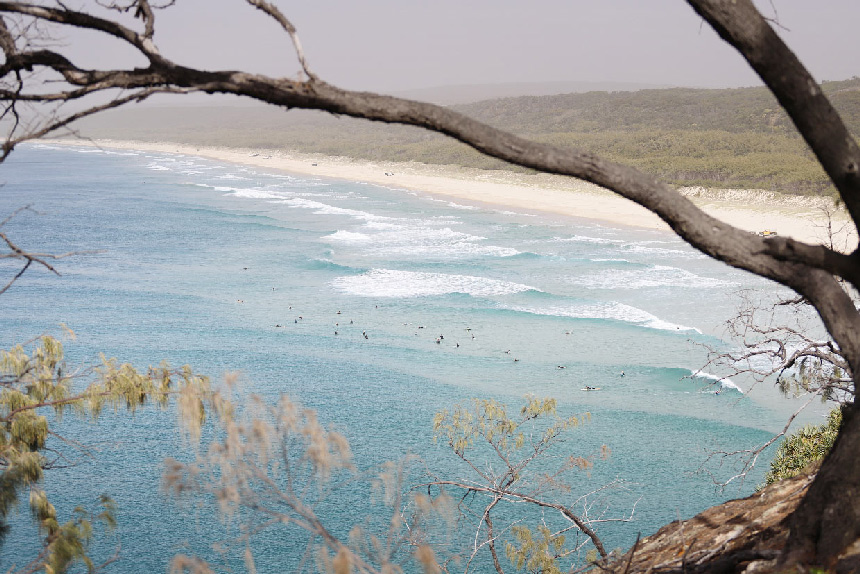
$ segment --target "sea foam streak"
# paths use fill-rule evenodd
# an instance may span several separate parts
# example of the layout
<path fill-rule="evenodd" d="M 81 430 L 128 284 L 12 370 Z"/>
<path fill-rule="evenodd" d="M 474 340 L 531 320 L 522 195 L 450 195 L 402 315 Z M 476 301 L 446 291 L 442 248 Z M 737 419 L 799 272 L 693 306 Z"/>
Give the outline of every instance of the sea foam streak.
<path fill-rule="evenodd" d="M 720 383 L 720 389 L 729 389 L 734 390 L 744 395 L 744 391 L 728 377 L 721 377 L 702 371 L 698 371 L 696 372 L 691 372 L 690 378 L 702 378 L 711 380 Z"/>
<path fill-rule="evenodd" d="M 336 289 L 354 295 L 370 297 L 392 297 L 397 298 L 439 296 L 456 293 L 462 293 L 477 297 L 486 297 L 507 295 L 536 289 L 526 285 L 475 276 L 379 269 L 374 269 L 361 275 L 335 278 L 330 284 Z"/>
<path fill-rule="evenodd" d="M 483 244 L 485 238 L 455 231 L 447 227 L 443 228 L 428 227 L 417 222 L 408 222 L 404 224 L 374 221 L 367 224 L 365 228 L 376 232 L 368 233 L 340 230 L 323 238 L 329 241 L 352 246 L 365 246 L 373 248 L 372 254 L 376 256 L 383 255 L 399 255 L 430 256 L 434 258 L 466 256 L 496 256 L 505 257 L 519 254 L 515 249 Z"/>
<path fill-rule="evenodd" d="M 603 319 L 621 321 L 644 327 L 661 330 L 702 333 L 699 329 L 676 324 L 661 319 L 643 310 L 618 302 L 612 301 L 610 302 L 591 302 L 574 305 L 563 305 L 536 307 L 509 307 L 515 311 L 542 315 L 588 319 Z"/>
<path fill-rule="evenodd" d="M 698 259 L 708 257 L 703 254 L 691 249 L 675 248 L 681 246 L 680 242 L 656 240 L 647 240 L 632 242 L 621 239 L 579 235 L 574 235 L 565 237 L 557 236 L 550 240 L 554 243 L 575 243 L 606 246 L 606 249 L 612 249 L 624 254 L 630 253 L 643 255 L 688 258 Z M 672 247 L 658 247 L 650 246 L 659 244 Z"/>
<path fill-rule="evenodd" d="M 568 279 L 569 283 L 591 289 L 636 289 L 656 287 L 713 288 L 729 286 L 729 282 L 717 279 L 699 276 L 686 270 L 668 266 L 657 265 L 642 269 L 609 269 Z"/>

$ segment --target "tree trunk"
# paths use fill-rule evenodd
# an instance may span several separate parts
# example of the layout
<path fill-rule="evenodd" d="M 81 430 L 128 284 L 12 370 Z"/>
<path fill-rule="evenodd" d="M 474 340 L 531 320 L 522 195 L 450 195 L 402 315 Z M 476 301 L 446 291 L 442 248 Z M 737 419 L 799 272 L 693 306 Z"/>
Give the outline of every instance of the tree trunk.
<path fill-rule="evenodd" d="M 839 557 L 860 538 L 860 446 L 860 408 L 855 404 L 843 408 L 842 426 L 832 450 L 823 462 L 818 474 L 797 509 L 787 519 L 790 532 L 781 563 L 786 566 L 796 563 L 821 566 L 830 569 L 834 568 Z"/>

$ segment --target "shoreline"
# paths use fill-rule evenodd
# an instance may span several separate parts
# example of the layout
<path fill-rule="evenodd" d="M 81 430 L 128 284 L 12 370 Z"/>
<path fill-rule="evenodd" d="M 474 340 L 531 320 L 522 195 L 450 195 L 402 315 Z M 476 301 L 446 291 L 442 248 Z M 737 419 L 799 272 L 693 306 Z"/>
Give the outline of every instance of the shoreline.
<path fill-rule="evenodd" d="M 626 226 L 668 231 L 669 227 L 654 214 L 633 202 L 597 186 L 574 178 L 545 174 L 529 174 L 495 170 L 490 171 L 449 165 L 433 165 L 414 162 L 372 162 L 339 157 L 261 149 L 193 146 L 168 142 L 146 142 L 115 140 L 88 140 L 44 139 L 33 143 L 170 153 L 203 157 L 215 160 L 297 174 L 365 182 L 395 189 L 399 188 L 525 211 L 590 219 Z M 707 213 L 736 227 L 753 232 L 769 229 L 786 236 L 810 243 L 826 243 L 828 239 L 828 223 L 835 230 L 834 245 L 841 250 L 849 251 L 858 245 L 856 233 L 839 229 L 845 227 L 853 231 L 844 209 L 835 210 L 831 199 L 802 196 L 788 196 L 762 190 L 737 190 L 694 188 L 681 188 L 681 192 Z"/>

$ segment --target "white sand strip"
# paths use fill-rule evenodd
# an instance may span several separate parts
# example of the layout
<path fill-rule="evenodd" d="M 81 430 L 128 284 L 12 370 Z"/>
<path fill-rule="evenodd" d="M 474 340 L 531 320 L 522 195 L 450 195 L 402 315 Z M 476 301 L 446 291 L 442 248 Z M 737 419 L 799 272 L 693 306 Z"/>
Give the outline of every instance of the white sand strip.
<path fill-rule="evenodd" d="M 529 212 L 535 211 L 600 220 L 615 224 L 655 229 L 669 229 L 655 214 L 634 203 L 596 186 L 573 178 L 543 174 L 523 174 L 500 170 L 489 170 L 417 163 L 377 163 L 347 158 L 267 150 L 193 146 L 181 144 L 107 140 L 44 140 L 45 143 L 101 147 L 107 149 L 128 149 L 200 156 L 217 160 L 302 174 L 372 183 L 394 188 L 402 188 Z M 812 243 L 828 243 L 828 228 L 833 230 L 835 247 L 849 251 L 857 246 L 857 236 L 844 210 L 836 210 L 831 200 L 823 198 L 788 196 L 760 190 L 730 190 L 687 188 L 681 191 L 708 213 L 739 228 L 751 231 L 775 230 L 781 235 Z"/>

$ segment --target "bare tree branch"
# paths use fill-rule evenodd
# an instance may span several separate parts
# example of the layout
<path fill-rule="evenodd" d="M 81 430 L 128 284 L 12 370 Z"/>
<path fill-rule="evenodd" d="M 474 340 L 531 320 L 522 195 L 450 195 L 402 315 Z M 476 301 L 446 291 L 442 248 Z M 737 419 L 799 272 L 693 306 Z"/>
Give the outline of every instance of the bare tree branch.
<path fill-rule="evenodd" d="M 0 294 L 5 293 L 34 263 L 43 267 L 56 275 L 61 275 L 57 270 L 48 260 L 56 260 L 84 254 L 97 253 L 93 251 L 76 251 L 58 254 L 45 253 L 28 251 L 19 246 L 10 239 L 5 232 L 0 231 L 0 239 L 8 247 L 8 252 L 0 252 L 0 259 L 18 259 L 24 261 L 24 265 L 0 290 Z M 29 211 L 38 215 L 29 205 L 19 208 L 0 222 L 0 230 L 15 217 L 25 211 Z"/>
<path fill-rule="evenodd" d="M 295 52 L 303 71 L 312 82 L 318 79 L 315 74 L 311 73 L 308 65 L 296 30 L 292 23 L 283 15 L 277 7 L 265 0 L 246 0 L 249 4 L 264 12 L 276 20 L 287 33 L 292 41 Z"/>
<path fill-rule="evenodd" d="M 647 208 L 661 218 L 685 241 L 709 256 L 790 287 L 815 307 L 852 374 L 860 370 L 860 314 L 840 279 L 860 289 L 860 255 L 855 248 L 849 255 L 827 246 L 813 245 L 790 239 L 757 237 L 708 215 L 669 186 L 644 173 L 583 151 L 537 143 L 496 129 L 443 107 L 386 96 L 342 90 L 321 80 L 311 73 L 294 27 L 268 0 L 245 0 L 278 22 L 290 37 L 308 82 L 235 71 L 205 71 L 178 65 L 162 56 L 154 44 L 155 18 L 150 0 L 129 0 L 106 4 L 109 8 L 131 10 L 143 21 L 143 32 L 58 3 L 56 8 L 21 2 L 0 2 L 0 46 L 6 58 L 0 67 L 0 99 L 3 103 L 2 117 L 8 128 L 1 161 L 21 141 L 44 135 L 82 117 L 147 97 L 152 93 L 197 91 L 239 95 L 284 108 L 312 109 L 380 122 L 412 125 L 448 135 L 487 155 L 539 171 L 576 177 L 604 187 Z M 687 0 L 695 11 L 744 57 L 778 99 L 833 182 L 856 227 L 860 219 L 860 149 L 815 81 L 749 0 Z M 796 548 L 789 556 L 802 561 L 821 560 L 828 567 L 860 534 L 860 417 L 860 401 L 853 402 L 832 452 L 798 510 L 789 546 Z M 131 46 L 149 62 L 146 68 L 92 70 L 79 67 L 59 50 L 46 45 L 45 28 L 69 27 L 95 31 Z M 33 106 L 55 104 L 118 91 L 126 95 L 76 114 L 56 115 L 41 125 L 32 124 Z M 62 89 L 45 92 L 45 76 L 65 83 Z M 836 493 L 853 493 L 849 504 L 841 504 Z M 854 383 L 845 383 L 844 392 L 857 393 Z M 826 352 L 810 348 L 809 356 Z M 840 488 L 847 480 L 852 489 Z"/>

